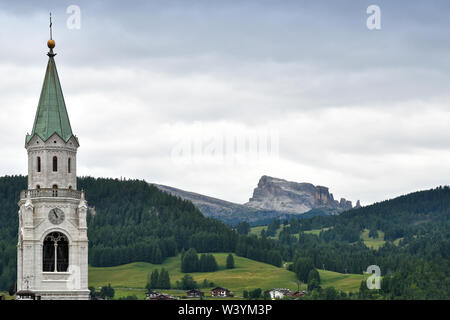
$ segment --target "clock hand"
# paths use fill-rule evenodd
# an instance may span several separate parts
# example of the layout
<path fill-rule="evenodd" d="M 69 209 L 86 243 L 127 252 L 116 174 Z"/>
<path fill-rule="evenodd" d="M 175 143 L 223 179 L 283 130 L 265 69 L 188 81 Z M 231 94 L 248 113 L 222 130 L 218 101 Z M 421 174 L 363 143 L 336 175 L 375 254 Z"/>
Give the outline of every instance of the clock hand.
<path fill-rule="evenodd" d="M 56 218 L 58 218 L 58 216 L 55 209 L 54 211 L 53 209 L 53 212 Z"/>

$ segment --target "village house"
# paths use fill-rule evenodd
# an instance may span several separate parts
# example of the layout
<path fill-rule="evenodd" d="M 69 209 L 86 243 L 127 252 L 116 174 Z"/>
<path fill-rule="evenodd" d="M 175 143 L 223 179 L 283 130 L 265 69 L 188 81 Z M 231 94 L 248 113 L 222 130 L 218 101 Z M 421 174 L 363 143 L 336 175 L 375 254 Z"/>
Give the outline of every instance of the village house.
<path fill-rule="evenodd" d="M 162 294 L 153 295 L 152 297 L 146 299 L 149 300 L 177 300 L 176 298 L 170 295 L 162 293 Z"/>
<path fill-rule="evenodd" d="M 291 293 L 292 293 L 292 291 L 288 289 L 284 288 L 275 288 L 277 289 L 272 289 L 269 293 L 272 300 L 281 299 L 282 299 L 287 295 Z"/>
<path fill-rule="evenodd" d="M 230 291 L 227 289 L 221 287 L 217 287 L 211 290 L 212 297 L 227 297 L 232 296 Z"/>
<path fill-rule="evenodd" d="M 146 300 L 177 300 L 176 298 L 170 295 L 149 290 L 146 294 Z"/>
<path fill-rule="evenodd" d="M 148 291 L 147 291 L 146 295 L 146 299 L 149 300 L 152 298 L 157 297 L 159 294 L 160 293 L 150 290 Z"/>
<path fill-rule="evenodd" d="M 190 290 L 186 292 L 188 297 L 191 298 L 198 298 L 203 296 L 205 294 L 201 291 L 196 289 L 191 289 L 193 290 Z"/>

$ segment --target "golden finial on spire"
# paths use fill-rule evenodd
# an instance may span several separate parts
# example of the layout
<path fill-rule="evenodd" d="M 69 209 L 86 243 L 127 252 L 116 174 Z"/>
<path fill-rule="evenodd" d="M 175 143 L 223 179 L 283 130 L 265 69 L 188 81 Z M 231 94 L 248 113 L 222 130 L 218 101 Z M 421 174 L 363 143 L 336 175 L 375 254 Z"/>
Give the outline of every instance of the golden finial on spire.
<path fill-rule="evenodd" d="M 49 24 L 50 32 L 50 40 L 48 40 L 47 44 L 49 49 L 50 49 L 51 53 L 52 51 L 55 46 L 55 42 L 52 38 L 52 24 L 51 11 L 50 13 L 50 26 Z"/>

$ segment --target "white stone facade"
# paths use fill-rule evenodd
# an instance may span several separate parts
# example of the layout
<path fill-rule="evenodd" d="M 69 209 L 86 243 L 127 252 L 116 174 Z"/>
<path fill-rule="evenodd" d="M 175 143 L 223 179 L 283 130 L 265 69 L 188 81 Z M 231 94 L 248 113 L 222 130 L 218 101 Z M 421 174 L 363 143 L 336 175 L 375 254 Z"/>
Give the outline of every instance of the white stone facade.
<path fill-rule="evenodd" d="M 44 142 L 37 134 L 25 145 L 28 152 L 28 190 L 22 192 L 19 203 L 19 217 L 17 269 L 17 290 L 31 290 L 43 299 L 71 299 L 82 300 L 89 299 L 88 280 L 88 243 L 86 217 L 87 213 L 87 204 L 84 198 L 84 193 L 77 191 L 76 178 L 76 153 L 79 146 L 77 139 L 73 136 L 66 142 L 56 134 Z M 44 239 L 53 232 L 57 232 L 65 237 L 68 243 L 68 268 L 64 271 L 57 271 L 57 246 L 56 241 L 54 254 L 55 260 L 53 271 L 44 270 Z M 57 209 L 62 218 L 55 223 L 49 219 L 52 209 Z M 54 156 L 57 160 L 57 169 L 53 168 Z M 37 163 L 40 156 L 40 165 Z"/>
<path fill-rule="evenodd" d="M 72 136 L 66 144 L 56 133 L 45 142 L 37 135 L 32 138 L 26 146 L 28 154 L 28 189 L 47 188 L 52 188 L 55 184 L 60 189 L 77 189 L 76 180 L 77 182 L 76 167 L 76 153 L 79 146 L 76 138 Z M 57 171 L 53 171 L 53 158 L 57 157 Z M 40 171 L 38 171 L 38 157 L 40 160 Z M 69 158 L 70 160 L 70 171 L 69 168 Z"/>

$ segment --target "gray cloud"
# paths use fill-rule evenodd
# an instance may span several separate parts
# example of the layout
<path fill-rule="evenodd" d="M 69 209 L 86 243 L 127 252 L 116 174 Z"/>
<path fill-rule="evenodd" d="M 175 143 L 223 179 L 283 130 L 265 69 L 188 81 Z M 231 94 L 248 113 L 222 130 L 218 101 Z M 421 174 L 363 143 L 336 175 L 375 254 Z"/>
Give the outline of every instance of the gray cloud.
<path fill-rule="evenodd" d="M 382 30 L 370 32 L 365 26 L 365 10 L 372 1 L 133 1 L 76 1 L 82 12 L 81 30 L 68 30 L 65 25 L 68 15 L 64 12 L 71 1 L 24 1 L 19 4 L 0 2 L 1 39 L 11 39 L 0 53 L 0 105 L 3 115 L 0 119 L 0 140 L 3 156 L 0 160 L 0 174 L 26 173 L 24 136 L 31 128 L 45 70 L 48 29 L 48 11 L 53 11 L 58 69 L 73 127 L 81 142 L 78 171 L 83 175 L 136 177 L 245 203 L 261 174 L 330 186 L 335 195 L 368 203 L 412 191 L 447 183 L 450 179 L 449 86 L 450 27 L 447 22 L 448 1 L 377 1 L 382 10 Z M 279 158 L 246 163 L 174 163 L 170 153 L 182 138 L 200 139 L 204 136 L 213 136 L 220 128 L 225 135 L 235 132 L 242 135 L 268 127 L 276 129 L 280 137 Z"/>

